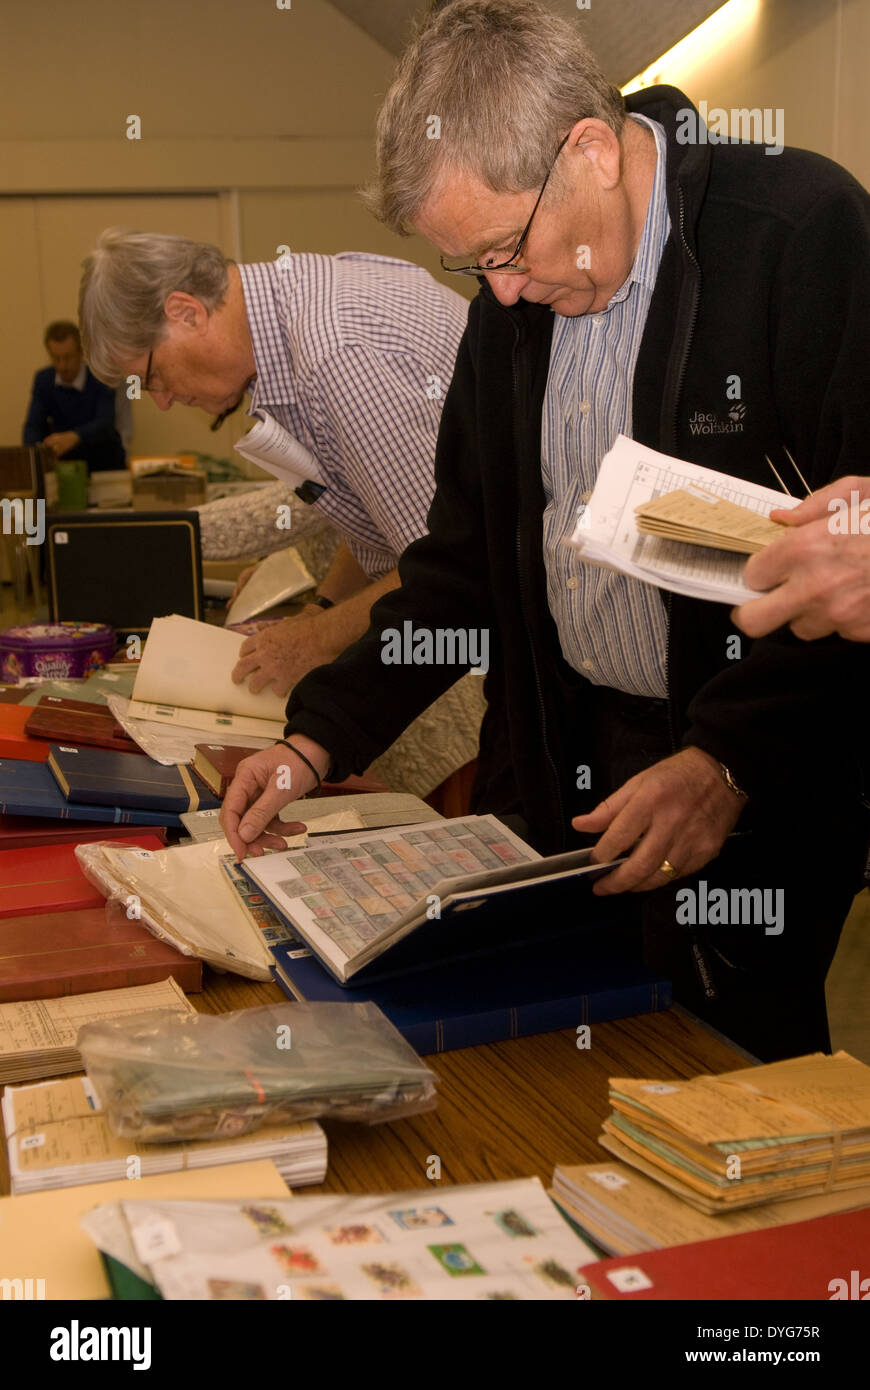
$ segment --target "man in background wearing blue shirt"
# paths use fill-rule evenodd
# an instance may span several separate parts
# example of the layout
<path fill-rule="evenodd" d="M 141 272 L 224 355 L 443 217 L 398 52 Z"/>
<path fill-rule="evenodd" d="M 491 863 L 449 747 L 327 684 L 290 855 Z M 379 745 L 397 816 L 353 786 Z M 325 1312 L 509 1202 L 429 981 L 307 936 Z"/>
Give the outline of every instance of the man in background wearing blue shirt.
<path fill-rule="evenodd" d="M 60 459 L 82 459 L 87 463 L 91 472 L 125 467 L 125 452 L 115 421 L 115 393 L 95 378 L 84 361 L 79 330 L 72 321 L 55 321 L 48 326 L 44 340 L 52 365 L 36 372 L 23 435 L 24 445 L 45 444 Z"/>

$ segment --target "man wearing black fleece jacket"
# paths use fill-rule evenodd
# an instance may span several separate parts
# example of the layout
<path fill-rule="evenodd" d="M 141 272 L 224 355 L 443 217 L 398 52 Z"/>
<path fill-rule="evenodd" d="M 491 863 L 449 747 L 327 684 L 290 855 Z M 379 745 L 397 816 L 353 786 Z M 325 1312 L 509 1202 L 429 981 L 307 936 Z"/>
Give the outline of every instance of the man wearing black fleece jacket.
<path fill-rule="evenodd" d="M 813 489 L 861 468 L 870 434 L 870 200 L 857 183 L 831 162 L 799 150 L 769 156 L 763 146 L 680 142 L 692 104 L 674 88 L 649 88 L 626 101 L 626 110 L 656 125 L 623 119 L 587 54 L 592 114 L 560 125 L 543 170 L 558 166 L 556 190 L 539 202 L 531 178 L 501 187 L 452 149 L 427 151 L 429 197 L 401 202 L 402 140 L 414 98 L 441 115 L 442 141 L 452 126 L 449 82 L 468 76 L 472 43 L 487 26 L 486 63 L 507 87 L 496 49 L 540 55 L 544 36 L 569 44 L 569 26 L 525 0 L 456 0 L 420 35 L 403 60 L 380 119 L 378 212 L 393 225 L 408 223 L 482 276 L 442 416 L 429 535 L 410 547 L 399 564 L 402 585 L 373 608 L 370 632 L 336 662 L 309 674 L 288 701 L 286 738 L 302 757 L 280 744 L 243 762 L 225 802 L 223 823 L 237 853 L 277 843 L 267 832 L 279 807 L 323 776 L 361 770 L 464 668 L 382 662 L 386 630 L 484 629 L 489 631 L 488 700 L 475 809 L 516 817 L 542 853 L 569 847 L 596 837 L 596 858 L 629 857 L 595 891 L 640 892 L 650 959 L 672 973 L 677 997 L 765 1060 L 829 1046 L 823 982 L 865 862 L 868 836 L 867 648 L 835 637 L 806 645 L 785 628 L 736 648 L 728 607 L 657 592 L 649 622 L 663 620 L 664 699 L 590 680 L 566 658 L 565 606 L 542 542 L 553 484 L 542 472 L 542 424 L 551 408 L 548 379 L 555 361 L 554 315 L 600 314 L 624 297 L 659 171 L 664 175 L 669 224 L 630 382 L 630 432 L 639 442 L 737 477 L 771 484 L 765 459 L 790 451 Z M 765 891 L 783 910 L 763 925 L 731 916 L 727 926 L 685 913 L 687 888 L 700 905 L 714 888 Z M 627 610 L 620 640 L 629 653 L 646 629 Z M 291 765 L 294 793 L 277 791 L 274 770 Z M 446 51 L 451 75 L 440 92 L 431 88 Z M 728 385 L 741 382 L 740 408 L 729 413 Z M 479 67 L 463 91 L 475 91 L 486 76 Z M 666 142 L 656 161 L 654 126 Z M 517 66 L 527 86 L 530 62 Z"/>

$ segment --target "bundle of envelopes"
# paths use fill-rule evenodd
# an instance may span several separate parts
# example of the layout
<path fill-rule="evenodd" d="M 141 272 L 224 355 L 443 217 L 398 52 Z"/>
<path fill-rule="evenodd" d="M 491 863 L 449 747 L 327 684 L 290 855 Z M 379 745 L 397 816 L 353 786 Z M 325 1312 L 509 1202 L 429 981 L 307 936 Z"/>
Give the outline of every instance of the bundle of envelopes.
<path fill-rule="evenodd" d="M 652 1178 L 620 1161 L 606 1163 L 556 1166 L 550 1195 L 574 1223 L 609 1255 L 622 1255 L 681 1245 L 754 1231 L 764 1230 L 870 1206 L 870 1184 L 811 1196 L 773 1201 L 710 1215 L 697 1209 Z"/>
<path fill-rule="evenodd" d="M 5 1088 L 2 1100 L 2 1113 L 6 1132 L 12 1194 L 17 1195 L 80 1184 L 151 1175 L 260 1159 L 272 1159 L 287 1183 L 296 1186 L 322 1182 L 327 1168 L 327 1141 L 324 1131 L 314 1121 L 265 1125 L 254 1135 L 221 1134 L 210 1139 L 160 1145 L 121 1138 L 114 1133 L 92 1087 L 85 1078 L 71 1077 L 39 1084 Z"/>
<path fill-rule="evenodd" d="M 611 1153 L 664 1185 L 702 1212 L 715 1213 L 782 1199 L 853 1188 L 870 1182 L 870 1068 L 843 1052 L 830 1056 L 816 1054 L 715 1076 L 704 1075 L 685 1081 L 610 1079 L 610 1099 L 614 1110 L 605 1123 L 601 1143 Z"/>
<path fill-rule="evenodd" d="M 693 545 L 745 554 L 753 554 L 763 549 L 783 533 L 783 527 L 766 516 L 694 484 L 652 498 L 635 508 L 638 531 Z"/>
<path fill-rule="evenodd" d="M 435 1107 L 435 1077 L 375 1005 L 354 1003 L 278 1004 L 215 1016 L 154 1011 L 136 1017 L 85 1025 L 77 1042 L 89 1078 L 116 1134 L 150 1143 L 245 1134 L 261 1126 L 322 1116 L 371 1123 L 405 1117 Z"/>

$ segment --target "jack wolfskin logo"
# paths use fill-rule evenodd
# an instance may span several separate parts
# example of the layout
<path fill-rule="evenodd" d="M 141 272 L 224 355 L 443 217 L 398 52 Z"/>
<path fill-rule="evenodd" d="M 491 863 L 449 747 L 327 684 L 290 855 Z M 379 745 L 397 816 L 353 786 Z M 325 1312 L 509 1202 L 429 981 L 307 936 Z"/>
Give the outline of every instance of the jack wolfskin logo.
<path fill-rule="evenodd" d="M 714 411 L 706 412 L 697 410 L 689 418 L 688 424 L 692 435 L 717 435 L 743 432 L 746 409 L 744 402 L 735 402 L 724 416 Z"/>

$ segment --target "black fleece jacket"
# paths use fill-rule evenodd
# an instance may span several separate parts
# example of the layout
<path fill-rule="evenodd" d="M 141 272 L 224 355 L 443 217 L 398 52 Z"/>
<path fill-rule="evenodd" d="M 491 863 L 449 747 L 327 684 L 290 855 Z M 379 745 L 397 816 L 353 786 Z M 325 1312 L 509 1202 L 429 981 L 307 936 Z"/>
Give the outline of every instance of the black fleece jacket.
<path fill-rule="evenodd" d="M 646 324 L 633 384 L 633 437 L 647 445 L 734 476 L 773 485 L 764 455 L 779 463 L 787 446 L 813 490 L 846 473 L 867 473 L 870 424 L 870 197 L 841 167 L 799 149 L 770 156 L 761 145 L 678 144 L 676 114 L 691 104 L 677 89 L 659 86 L 630 97 L 626 105 L 663 123 L 668 142 L 667 197 L 672 222 Z M 330 665 L 309 673 L 287 703 L 287 733 L 304 732 L 330 750 L 335 776 L 361 771 L 462 672 L 454 666 L 383 665 L 381 633 L 390 627 L 490 629 L 489 703 L 481 751 L 484 773 L 477 809 L 521 813 L 536 848 L 551 853 L 578 842 L 568 817 L 593 806 L 600 795 L 576 791 L 577 767 L 597 762 L 586 731 L 589 687 L 564 661 L 548 606 L 542 549 L 541 412 L 548 371 L 553 319 L 550 309 L 522 301 L 505 309 L 484 284 L 472 305 L 440 425 L 428 535 L 409 547 L 399 564 L 402 586 L 377 602 L 369 632 Z M 858 820 L 869 788 L 867 687 L 870 647 L 833 638 L 803 644 L 785 628 L 757 642 L 742 636 L 742 660 L 729 660 L 729 607 L 661 593 L 669 616 L 668 697 L 673 748 L 695 744 L 726 764 L 751 798 L 749 817 L 758 824 L 804 825 Z M 740 403 L 734 401 L 733 377 L 740 378 Z"/>

